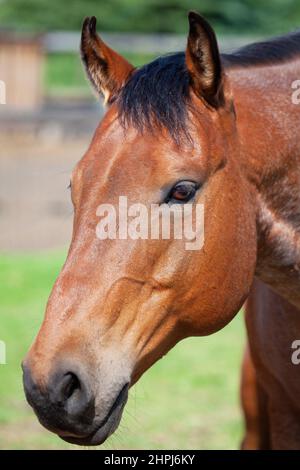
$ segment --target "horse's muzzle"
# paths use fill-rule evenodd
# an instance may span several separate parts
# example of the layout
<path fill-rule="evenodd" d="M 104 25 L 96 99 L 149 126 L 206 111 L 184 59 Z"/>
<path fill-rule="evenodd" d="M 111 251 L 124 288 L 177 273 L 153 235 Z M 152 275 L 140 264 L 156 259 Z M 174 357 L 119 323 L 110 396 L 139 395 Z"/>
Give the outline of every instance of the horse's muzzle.
<path fill-rule="evenodd" d="M 89 378 L 83 371 L 66 369 L 62 367 L 52 374 L 46 385 L 41 386 L 34 381 L 29 367 L 23 365 L 23 378 L 24 388 L 27 400 L 34 410 L 41 424 L 51 431 L 56 433 L 63 439 L 71 443 L 82 445 L 98 445 L 105 441 L 108 436 L 113 433 L 119 424 L 124 406 L 127 400 L 129 384 L 127 382 L 117 394 L 106 416 L 99 421 L 98 414 L 95 407 L 95 397 L 92 391 L 92 387 L 89 382 Z"/>

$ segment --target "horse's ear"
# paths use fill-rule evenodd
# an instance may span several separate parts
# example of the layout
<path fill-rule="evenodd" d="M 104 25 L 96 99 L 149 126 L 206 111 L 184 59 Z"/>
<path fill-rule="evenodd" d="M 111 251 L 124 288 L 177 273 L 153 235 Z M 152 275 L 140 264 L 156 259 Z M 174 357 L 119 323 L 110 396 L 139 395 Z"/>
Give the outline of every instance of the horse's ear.
<path fill-rule="evenodd" d="M 202 16 L 195 12 L 189 12 L 188 18 L 189 20 L 189 32 L 186 53 L 186 63 L 191 79 L 191 85 L 196 95 L 205 99 L 207 103 L 215 108 L 222 106 L 224 102 L 223 77 L 221 59 L 215 34 L 212 28 L 209 24 Z"/>
<path fill-rule="evenodd" d="M 81 54 L 82 60 L 86 68 L 87 74 L 96 91 L 104 96 L 105 104 L 112 102 L 117 95 L 120 89 L 125 83 L 132 72 L 134 68 L 127 60 L 107 46 L 96 33 L 96 17 L 91 17 L 84 20 L 81 39 Z"/>

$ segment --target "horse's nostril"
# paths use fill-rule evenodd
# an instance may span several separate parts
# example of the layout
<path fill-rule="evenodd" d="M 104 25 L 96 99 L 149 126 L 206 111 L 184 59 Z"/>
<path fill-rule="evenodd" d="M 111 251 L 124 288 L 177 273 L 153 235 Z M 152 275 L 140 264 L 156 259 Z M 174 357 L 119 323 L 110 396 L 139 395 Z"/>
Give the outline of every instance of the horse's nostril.
<path fill-rule="evenodd" d="M 79 366 L 75 364 L 73 371 L 68 367 L 57 367 L 55 372 L 49 376 L 46 386 L 41 386 L 32 376 L 30 368 L 24 367 L 24 386 L 27 399 L 37 414 L 41 423 L 46 427 L 52 430 L 57 429 L 61 432 L 65 432 L 79 434 L 86 432 L 87 427 L 92 424 L 95 416 L 94 396 L 89 378 L 83 369 L 81 371 Z"/>
<path fill-rule="evenodd" d="M 66 374 L 63 380 L 62 385 L 62 395 L 64 399 L 65 400 L 69 400 L 67 399 L 71 398 L 75 391 L 80 390 L 81 387 L 80 382 L 78 378 L 75 374 L 70 372 Z"/>

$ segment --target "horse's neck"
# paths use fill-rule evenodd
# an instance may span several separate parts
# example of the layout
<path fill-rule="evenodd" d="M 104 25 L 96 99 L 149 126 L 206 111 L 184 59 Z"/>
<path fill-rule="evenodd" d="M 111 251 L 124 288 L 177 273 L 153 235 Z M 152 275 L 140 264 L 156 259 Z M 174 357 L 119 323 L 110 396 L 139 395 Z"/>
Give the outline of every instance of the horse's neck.
<path fill-rule="evenodd" d="M 257 276 L 270 285 L 279 293 L 295 304 L 300 307 L 300 137 L 300 104 L 296 104 L 295 89 L 292 88 L 292 83 L 300 79 L 300 59 L 285 64 L 230 71 L 233 87 L 241 146 L 241 155 L 248 178 L 254 186 L 257 200 L 258 253 Z"/>

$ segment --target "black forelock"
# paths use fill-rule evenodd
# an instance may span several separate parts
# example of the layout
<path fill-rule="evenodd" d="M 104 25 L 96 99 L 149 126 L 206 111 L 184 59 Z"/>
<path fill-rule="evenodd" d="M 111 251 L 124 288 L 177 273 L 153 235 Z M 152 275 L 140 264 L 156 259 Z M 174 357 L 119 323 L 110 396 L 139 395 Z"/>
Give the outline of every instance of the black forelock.
<path fill-rule="evenodd" d="M 185 55 L 182 51 L 178 53 L 172 54 L 160 57 L 136 70 L 123 88 L 118 99 L 119 115 L 122 123 L 125 125 L 131 124 L 141 132 L 147 129 L 153 130 L 158 126 L 166 128 L 176 142 L 182 134 L 187 135 L 186 125 L 187 109 L 190 102 L 190 95 L 189 90 L 190 78 L 185 63 Z"/>

